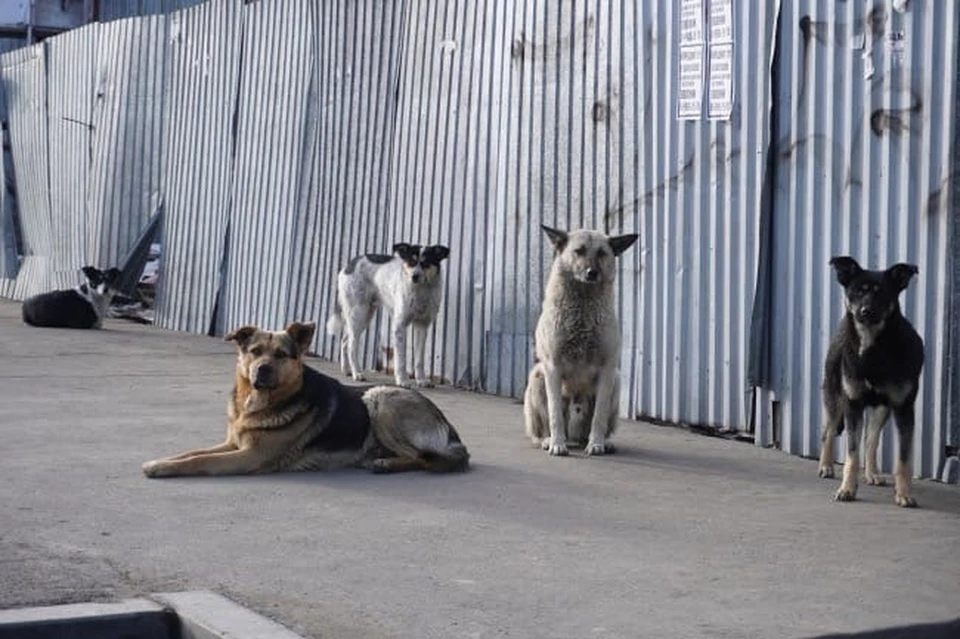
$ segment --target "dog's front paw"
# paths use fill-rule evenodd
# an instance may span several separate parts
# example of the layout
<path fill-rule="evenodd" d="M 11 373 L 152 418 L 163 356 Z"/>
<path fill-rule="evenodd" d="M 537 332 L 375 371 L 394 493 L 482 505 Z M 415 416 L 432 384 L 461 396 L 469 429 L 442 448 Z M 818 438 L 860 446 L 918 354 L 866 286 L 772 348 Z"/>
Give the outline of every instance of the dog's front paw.
<path fill-rule="evenodd" d="M 555 443 L 551 442 L 547 448 L 548 452 L 551 456 L 567 456 L 569 451 L 565 442 L 561 442 Z"/>
<path fill-rule="evenodd" d="M 370 465 L 370 471 L 375 474 L 383 474 L 391 472 L 391 468 L 389 459 L 383 458 L 379 458 L 373 460 Z"/>
<path fill-rule="evenodd" d="M 605 454 L 613 451 L 608 451 L 607 445 L 603 442 L 589 441 L 583 450 L 587 456 L 596 456 Z"/>
<path fill-rule="evenodd" d="M 865 472 L 864 476 L 864 480 L 867 485 L 880 486 L 884 486 L 888 484 L 884 476 L 870 472 Z"/>
<path fill-rule="evenodd" d="M 351 375 L 351 376 L 353 380 L 358 382 L 362 382 L 366 380 L 366 377 L 361 373 L 355 373 Z"/>
<path fill-rule="evenodd" d="M 152 460 L 142 464 L 142 470 L 145 476 L 149 478 L 165 477 L 164 470 L 164 465 L 162 461 L 158 460 Z"/>
<path fill-rule="evenodd" d="M 895 502 L 897 506 L 908 508 L 917 507 L 917 500 L 910 495 L 899 492 L 895 492 Z"/>
<path fill-rule="evenodd" d="M 395 379 L 395 385 L 404 388 L 408 389 L 412 389 L 416 387 L 416 382 L 408 378 L 402 379 Z"/>
<path fill-rule="evenodd" d="M 818 475 L 820 478 L 831 479 L 835 477 L 834 467 L 831 463 L 830 465 L 823 465 L 819 467 Z"/>
<path fill-rule="evenodd" d="M 856 500 L 857 485 L 849 486 L 843 483 L 837 492 L 835 493 L 835 501 L 848 502 Z"/>

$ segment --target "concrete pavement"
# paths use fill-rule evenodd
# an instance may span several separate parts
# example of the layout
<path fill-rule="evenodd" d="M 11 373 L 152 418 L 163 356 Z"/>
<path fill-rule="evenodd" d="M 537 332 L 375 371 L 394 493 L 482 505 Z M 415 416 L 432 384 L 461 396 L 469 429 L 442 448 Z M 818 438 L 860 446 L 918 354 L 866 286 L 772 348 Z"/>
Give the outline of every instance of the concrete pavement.
<path fill-rule="evenodd" d="M 154 592 L 209 589 L 220 592 L 306 636 L 363 638 L 610 637 L 796 637 L 947 619 L 960 615 L 960 489 L 932 482 L 919 482 L 915 491 L 922 508 L 907 511 L 893 506 L 892 489 L 861 486 L 861 501 L 844 505 L 830 500 L 837 483 L 816 478 L 816 463 L 741 443 L 698 436 L 685 431 L 624 421 L 615 437 L 620 453 L 602 459 L 552 458 L 526 444 L 518 402 L 444 388 L 428 392 L 455 423 L 472 454 L 473 470 L 467 474 L 375 476 L 358 471 L 249 477 L 148 480 L 140 473 L 141 461 L 220 441 L 233 373 L 233 348 L 218 340 L 109 320 L 104 331 L 83 332 L 28 328 L 19 322 L 19 304 L 0 301 L 0 608 L 125 598 Z M 311 360 L 321 371 L 334 372 L 329 363 Z"/>

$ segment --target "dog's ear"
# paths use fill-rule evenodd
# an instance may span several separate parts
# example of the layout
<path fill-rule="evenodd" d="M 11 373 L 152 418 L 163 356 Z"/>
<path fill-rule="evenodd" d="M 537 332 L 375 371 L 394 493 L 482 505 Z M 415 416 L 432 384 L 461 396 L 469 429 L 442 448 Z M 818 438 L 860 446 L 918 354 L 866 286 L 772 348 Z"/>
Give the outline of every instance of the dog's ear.
<path fill-rule="evenodd" d="M 907 263 L 897 263 L 886 270 L 884 274 L 887 279 L 894 284 L 898 292 L 903 291 L 908 285 L 913 276 L 919 273 L 919 268 L 915 265 Z"/>
<path fill-rule="evenodd" d="M 236 329 L 233 331 L 228 333 L 224 338 L 225 341 L 233 341 L 237 343 L 238 347 L 244 347 L 249 341 L 259 330 L 256 326 L 246 325 Z"/>
<path fill-rule="evenodd" d="M 406 259 L 410 253 L 412 248 L 410 244 L 406 243 L 397 243 L 392 246 L 392 251 L 399 256 L 404 259 Z"/>
<path fill-rule="evenodd" d="M 864 271 L 856 260 L 848 256 L 835 256 L 830 259 L 829 264 L 835 269 L 838 282 L 845 287 L 857 276 Z"/>
<path fill-rule="evenodd" d="M 430 247 L 435 255 L 438 262 L 443 260 L 448 257 L 450 253 L 450 249 L 448 247 L 441 245 L 435 245 Z"/>
<path fill-rule="evenodd" d="M 88 280 L 92 280 L 98 277 L 100 272 L 96 267 L 88 265 L 81 268 L 84 275 Z"/>
<path fill-rule="evenodd" d="M 558 252 L 562 252 L 568 241 L 568 235 L 566 232 L 551 228 L 545 225 L 541 224 L 541 227 L 556 250 Z"/>
<path fill-rule="evenodd" d="M 627 235 L 618 236 L 610 238 L 609 242 L 615 256 L 619 256 L 637 241 L 639 234 L 629 234 Z"/>
<path fill-rule="evenodd" d="M 104 276 L 104 280 L 108 283 L 114 282 L 120 278 L 121 272 L 118 268 L 112 267 L 105 272 Z"/>
<path fill-rule="evenodd" d="M 315 323 L 308 323 L 292 322 L 285 329 L 286 333 L 294 339 L 298 346 L 301 353 L 306 352 L 310 346 L 315 333 L 316 327 Z"/>

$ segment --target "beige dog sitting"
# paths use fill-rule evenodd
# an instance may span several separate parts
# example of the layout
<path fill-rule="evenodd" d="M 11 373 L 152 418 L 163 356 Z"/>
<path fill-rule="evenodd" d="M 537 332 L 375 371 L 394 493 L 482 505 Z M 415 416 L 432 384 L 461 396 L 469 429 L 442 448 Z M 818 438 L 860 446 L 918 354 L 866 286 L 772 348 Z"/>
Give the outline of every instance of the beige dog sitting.
<path fill-rule="evenodd" d="M 583 418 L 590 423 L 584 447 L 587 456 L 614 452 L 607 440 L 615 428 L 619 391 L 618 365 L 621 341 L 613 287 L 616 271 L 616 259 L 638 239 L 636 234 L 611 237 L 595 230 L 576 230 L 568 233 L 544 226 L 544 230 L 556 250 L 535 334 L 537 363 L 531 372 L 525 399 L 526 432 L 553 456 L 568 454 L 567 439 L 582 439 L 582 432 L 571 432 L 567 420 L 570 410 L 570 398 L 588 398 L 587 408 L 593 409 Z M 546 409 L 549 439 L 543 423 L 543 405 Z"/>

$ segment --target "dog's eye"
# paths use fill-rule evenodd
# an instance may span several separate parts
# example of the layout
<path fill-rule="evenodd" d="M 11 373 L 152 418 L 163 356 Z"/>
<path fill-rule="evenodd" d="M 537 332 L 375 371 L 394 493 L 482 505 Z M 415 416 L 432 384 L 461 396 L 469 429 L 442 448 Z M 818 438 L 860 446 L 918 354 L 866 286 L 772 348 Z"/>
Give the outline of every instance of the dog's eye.
<path fill-rule="evenodd" d="M 582 257 L 582 256 L 586 255 L 587 250 L 585 246 L 580 246 L 574 250 L 575 254 Z"/>
<path fill-rule="evenodd" d="M 263 350 L 260 346 L 256 346 L 252 348 L 251 348 L 249 352 L 254 356 L 257 357 L 261 356 L 263 354 Z"/>
<path fill-rule="evenodd" d="M 601 259 L 606 257 L 607 255 L 606 251 L 603 249 L 599 249 L 597 252 L 597 258 Z"/>
<path fill-rule="evenodd" d="M 274 356 L 278 359 L 283 359 L 289 357 L 288 353 L 284 351 L 277 351 Z"/>

